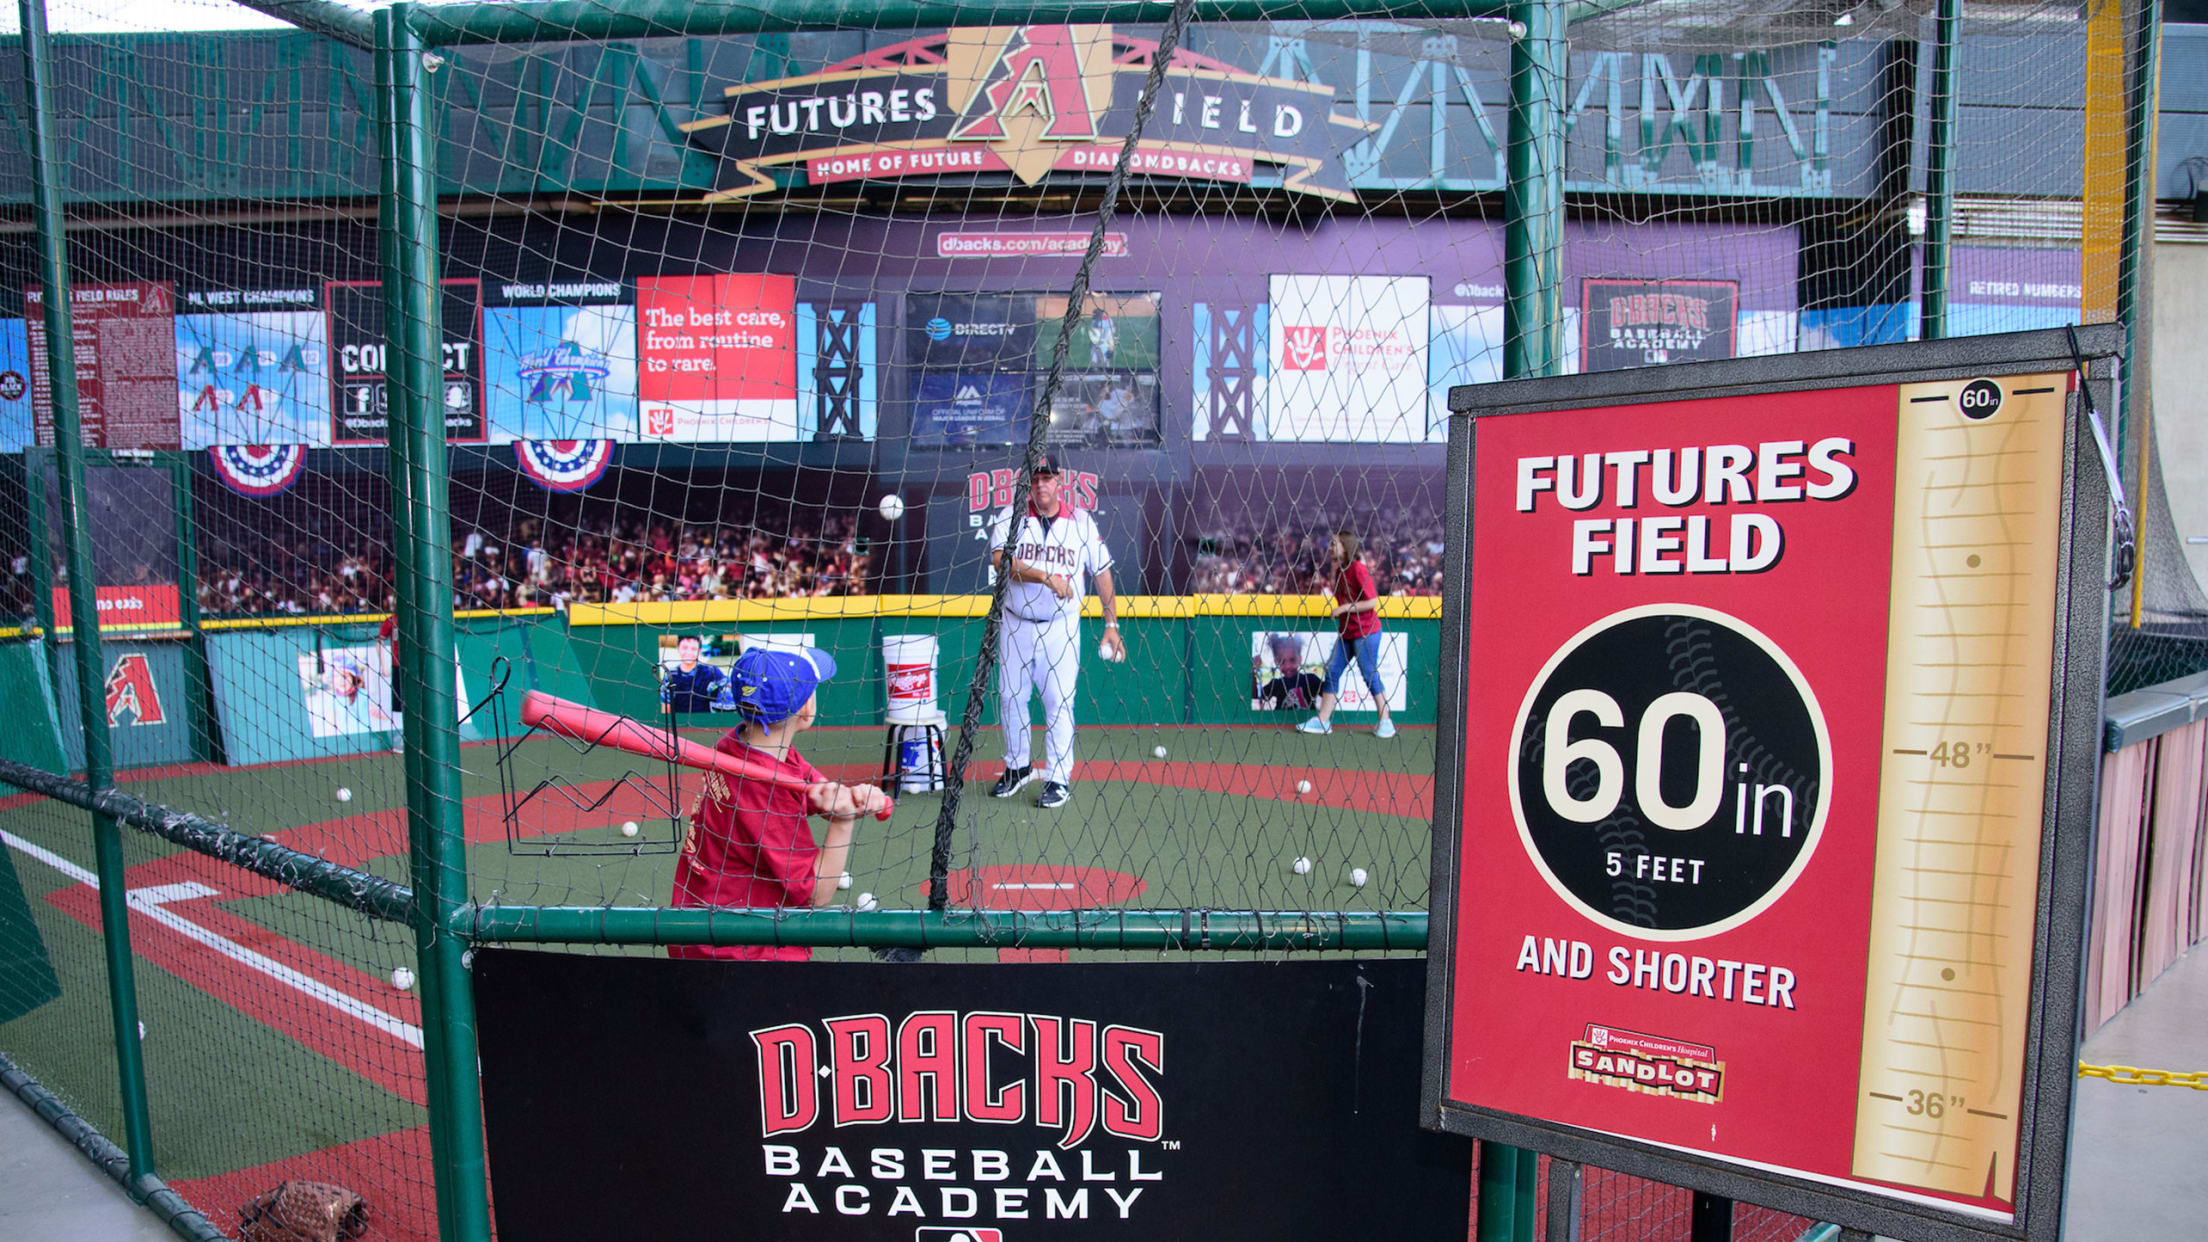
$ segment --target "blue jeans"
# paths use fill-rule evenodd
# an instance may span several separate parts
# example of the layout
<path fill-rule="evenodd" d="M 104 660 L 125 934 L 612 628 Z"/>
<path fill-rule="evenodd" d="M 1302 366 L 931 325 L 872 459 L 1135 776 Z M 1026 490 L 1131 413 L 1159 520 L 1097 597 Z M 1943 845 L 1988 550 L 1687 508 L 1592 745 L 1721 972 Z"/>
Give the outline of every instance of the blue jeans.
<path fill-rule="evenodd" d="M 1329 660 L 1323 692 L 1338 696 L 1342 677 L 1349 664 L 1353 646 L 1357 663 L 1367 689 L 1376 701 L 1385 703 L 1385 692 L 1378 673 L 1380 634 L 1376 632 L 1355 640 L 1339 639 Z"/>

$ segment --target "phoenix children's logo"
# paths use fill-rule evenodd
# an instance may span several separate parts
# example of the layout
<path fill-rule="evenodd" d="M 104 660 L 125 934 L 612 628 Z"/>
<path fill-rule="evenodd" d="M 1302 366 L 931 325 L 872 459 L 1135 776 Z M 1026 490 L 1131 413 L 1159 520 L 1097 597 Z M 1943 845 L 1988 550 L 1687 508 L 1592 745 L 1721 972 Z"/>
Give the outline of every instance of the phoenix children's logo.
<path fill-rule="evenodd" d="M 644 412 L 645 434 L 653 436 L 672 436 L 675 432 L 675 417 L 673 409 L 669 407 L 647 407 Z"/>
<path fill-rule="evenodd" d="M 1286 370 L 1323 371 L 1329 368 L 1328 329 L 1324 326 L 1285 326 L 1284 330 L 1283 349 L 1283 365 Z"/>
<path fill-rule="evenodd" d="M 1722 1099 L 1726 1066 L 1711 1047 L 1599 1025 L 1589 1024 L 1582 1039 L 1570 1042 L 1568 1078 L 1698 1103 L 1716 1103 Z"/>
<path fill-rule="evenodd" d="M 133 726 L 152 726 L 165 724 L 165 712 L 147 657 L 140 653 L 126 653 L 116 660 L 105 681 L 107 723 L 111 727 L 117 726 L 121 717 L 128 716 Z"/>
<path fill-rule="evenodd" d="M 763 1139 L 806 1131 L 825 1117 L 834 1126 L 930 1122 L 1024 1123 L 1055 1132 L 1060 1150 L 1077 1148 L 1097 1131 L 1131 1141 L 1157 1142 L 1163 1127 L 1163 1101 L 1157 1081 L 1165 1070 L 1164 1035 L 1159 1032 L 1042 1014 L 914 1012 L 897 1023 L 878 1013 L 821 1019 L 819 1035 L 806 1023 L 754 1030 Z M 1019 1060 L 1025 1067 L 1004 1072 Z"/>

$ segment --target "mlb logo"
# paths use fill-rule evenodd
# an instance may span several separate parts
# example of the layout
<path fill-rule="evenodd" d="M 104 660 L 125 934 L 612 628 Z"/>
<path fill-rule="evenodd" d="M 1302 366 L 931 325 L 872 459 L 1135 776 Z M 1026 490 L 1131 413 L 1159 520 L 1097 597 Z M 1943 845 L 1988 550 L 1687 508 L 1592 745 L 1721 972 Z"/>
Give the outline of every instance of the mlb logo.
<path fill-rule="evenodd" d="M 1283 366 L 1286 370 L 1321 371 L 1328 369 L 1328 335 L 1325 326 L 1288 326 L 1284 329 Z"/>
<path fill-rule="evenodd" d="M 1003 1242 L 1003 1230 L 992 1228 L 963 1228 L 923 1226 L 916 1228 L 915 1242 Z"/>
<path fill-rule="evenodd" d="M 645 411 L 645 434 L 653 436 L 672 436 L 675 431 L 675 417 L 673 409 L 668 407 L 648 407 Z"/>

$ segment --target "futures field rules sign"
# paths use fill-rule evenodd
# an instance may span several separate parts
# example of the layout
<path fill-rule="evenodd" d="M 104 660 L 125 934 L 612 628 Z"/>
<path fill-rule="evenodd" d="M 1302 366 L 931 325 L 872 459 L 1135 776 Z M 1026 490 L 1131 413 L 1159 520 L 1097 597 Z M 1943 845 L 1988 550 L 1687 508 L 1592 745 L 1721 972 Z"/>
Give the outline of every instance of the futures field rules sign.
<path fill-rule="evenodd" d="M 1484 416 L 1476 422 L 1457 841 L 1450 909 L 1442 1113 L 1454 1108 L 1635 1141 L 1703 1167 L 1730 1168 L 1999 1228 L 2018 1220 L 2020 1145 L 2029 1139 L 2034 972 L 2061 603 L 2068 372 L 1881 384 Z"/>

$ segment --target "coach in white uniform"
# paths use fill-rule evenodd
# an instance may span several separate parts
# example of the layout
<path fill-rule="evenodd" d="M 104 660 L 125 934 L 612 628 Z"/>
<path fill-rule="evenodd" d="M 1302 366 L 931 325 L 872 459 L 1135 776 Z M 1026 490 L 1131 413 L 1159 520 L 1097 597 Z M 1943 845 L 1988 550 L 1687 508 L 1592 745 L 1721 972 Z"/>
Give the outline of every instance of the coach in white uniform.
<path fill-rule="evenodd" d="M 1021 516 L 1015 534 L 1009 507 L 996 518 L 991 535 L 993 569 L 1011 574 L 1000 629 L 999 652 L 1000 719 L 1005 739 L 1005 771 L 991 791 L 993 797 L 1008 798 L 1036 777 L 1030 758 L 1029 702 L 1032 690 L 1040 690 L 1046 715 L 1046 759 L 1039 807 L 1056 808 L 1068 801 L 1073 767 L 1074 705 L 1081 647 L 1079 619 L 1084 598 L 1084 574 L 1093 576 L 1105 623 L 1101 652 L 1114 662 L 1126 658 L 1117 623 L 1111 557 L 1091 515 L 1066 503 L 1060 491 L 1059 464 L 1054 456 L 1045 456 L 1035 472 L 1027 512 Z"/>

